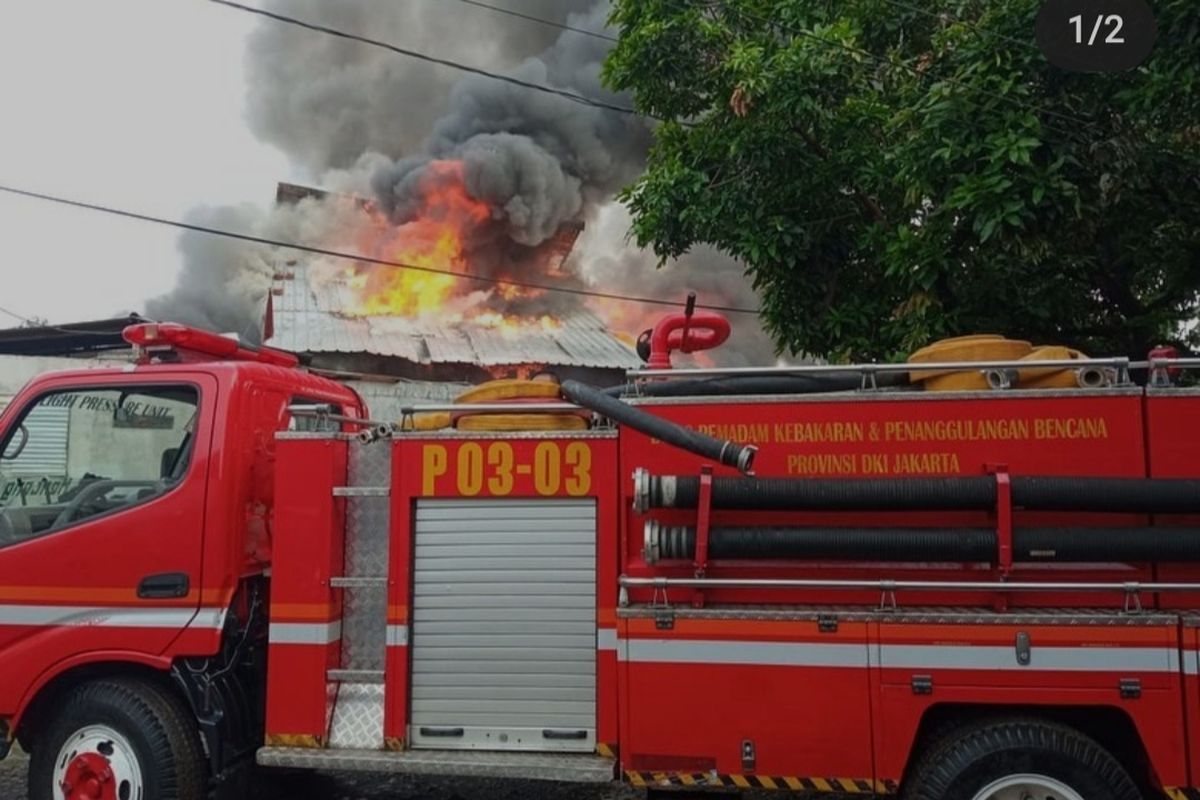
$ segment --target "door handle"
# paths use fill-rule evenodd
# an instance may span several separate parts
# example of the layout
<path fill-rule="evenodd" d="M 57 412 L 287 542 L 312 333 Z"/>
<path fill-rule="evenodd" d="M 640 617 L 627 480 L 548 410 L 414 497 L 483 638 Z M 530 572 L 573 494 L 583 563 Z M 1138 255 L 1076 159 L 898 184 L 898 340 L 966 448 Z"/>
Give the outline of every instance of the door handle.
<path fill-rule="evenodd" d="M 145 577 L 140 582 L 137 589 L 137 596 L 142 599 L 176 599 L 186 597 L 190 589 L 190 581 L 188 575 L 184 573 L 162 573 Z"/>
<path fill-rule="evenodd" d="M 449 728 L 441 727 L 428 727 L 423 726 L 418 729 L 422 736 L 431 737 L 460 738 L 464 736 L 464 729 L 460 727 Z"/>
<path fill-rule="evenodd" d="M 542 733 L 543 738 L 550 740 L 585 740 L 587 737 L 587 730 L 566 730 L 544 729 Z"/>

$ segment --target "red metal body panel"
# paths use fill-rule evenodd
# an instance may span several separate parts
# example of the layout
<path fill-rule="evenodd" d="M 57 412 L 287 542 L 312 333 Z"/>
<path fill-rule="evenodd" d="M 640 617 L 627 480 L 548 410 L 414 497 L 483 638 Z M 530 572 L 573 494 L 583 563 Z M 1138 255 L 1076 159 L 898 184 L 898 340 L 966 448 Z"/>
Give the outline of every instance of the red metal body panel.
<path fill-rule="evenodd" d="M 1200 416 L 1200 391 L 1193 389 L 1149 389 L 1145 400 L 1148 473 L 1150 477 L 1161 478 L 1195 477 L 1198 469 L 1197 455 L 1200 451 L 1200 430 L 1196 423 Z M 1200 664 L 1197 660 L 1200 641 L 1195 619 L 1184 624 L 1185 717 L 1188 734 L 1187 741 L 1191 780 L 1190 785 L 1200 784 Z M 1195 575 L 1194 565 L 1158 565 L 1157 576 L 1162 581 L 1188 580 Z M 1200 608 L 1200 594 L 1184 593 L 1162 597 L 1161 606 L 1189 609 Z M 1156 515 L 1154 524 L 1168 526 L 1200 526 L 1200 515 Z"/>
<path fill-rule="evenodd" d="M 791 776 L 842 776 L 890 792 L 904 776 L 922 719 L 933 709 L 948 705 L 1112 709 L 1128 717 L 1147 749 L 1155 778 L 1166 787 L 1192 783 L 1186 732 L 1200 724 L 1195 708 L 1195 635 L 1169 616 L 1131 626 L 1120 618 L 1125 596 L 1062 592 L 1019 594 L 942 593 L 883 596 L 877 591 L 704 589 L 700 609 L 688 590 L 631 589 L 620 638 L 622 766 L 637 784 L 649 773 Z M 996 512 L 896 513 L 711 512 L 711 525 L 939 525 L 998 529 L 998 553 L 992 565 L 713 561 L 703 565 L 707 577 L 861 579 L 1110 581 L 1162 579 L 1195 582 L 1199 572 L 1194 565 L 1155 569 L 1149 564 L 1038 565 L 1007 562 L 1004 551 L 1011 527 L 1049 525 L 1147 525 L 1148 517 L 1126 514 L 1033 513 L 1004 507 L 1007 475 L 1197 477 L 1200 433 L 1179 434 L 1186 418 L 1195 419 L 1200 395 L 1164 403 L 1135 389 L 1099 393 L 877 394 L 778 399 L 640 400 L 642 409 L 714 436 L 761 446 L 756 472 L 765 476 L 902 477 L 998 474 L 1000 506 Z M 691 577 L 701 564 L 687 560 L 646 565 L 642 554 L 644 521 L 705 527 L 705 509 L 633 511 L 631 473 L 641 466 L 655 475 L 699 475 L 703 460 L 623 427 L 621 445 L 624 572 L 631 576 Z M 1031 641 L 1031 663 L 1017 664 L 1015 641 L 1019 633 Z M 1123 698 L 1120 681 L 1139 680 L 1140 698 Z M 744 765 L 739 745 L 753 739 L 758 758 Z M 816 620 L 821 613 L 838 622 L 822 631 Z M 879 610 L 880 601 L 896 601 L 899 611 Z M 1160 598 L 1143 593 L 1139 600 L 1149 608 Z M 839 732 L 870 730 L 871 737 Z M 697 704 L 697 695 L 720 700 Z"/>
<path fill-rule="evenodd" d="M 866 777 L 873 774 L 871 741 L 864 733 L 871 729 L 866 623 L 842 623 L 835 633 L 820 633 L 818 622 L 680 618 L 670 631 L 659 630 L 653 619 L 629 619 L 621 642 L 627 671 L 621 699 L 627 706 L 628 722 L 621 741 L 622 766 L 627 770 L 738 773 L 755 772 L 767 775 L 824 775 Z M 742 742 L 753 741 L 757 757 L 752 771 L 744 768 L 741 759 Z"/>
<path fill-rule="evenodd" d="M 877 767 L 880 780 L 899 780 L 912 752 L 914 736 L 925 713 L 940 705 L 1032 706 L 1110 708 L 1129 716 L 1146 746 L 1155 771 L 1165 785 L 1188 785 L 1181 709 L 1182 677 L 1178 656 L 1180 644 L 1177 626 L 1172 618 L 1135 627 L 1081 617 L 1073 622 L 1029 619 L 1022 624 L 979 625 L 964 621 L 879 623 L 875 626 L 879 652 L 877 676 Z M 1014 640 L 1022 633 L 1030 638 L 1031 663 L 1018 670 Z M 1139 698 L 1122 698 L 1118 689 L 1121 679 L 1139 679 L 1142 691 Z M 914 694 L 913 681 L 918 675 L 928 677 L 934 687 L 929 695 Z"/>
<path fill-rule="evenodd" d="M 345 506 L 333 496 L 333 487 L 345 485 L 347 470 L 347 442 L 327 439 L 288 439 L 277 442 L 277 482 L 287 490 L 274 514 L 276 532 L 271 592 L 267 696 L 267 741 L 290 742 L 305 736 L 317 741 L 323 740 L 329 727 L 326 671 L 337 666 L 340 653 L 341 591 L 331 588 L 329 579 L 343 574 Z"/>

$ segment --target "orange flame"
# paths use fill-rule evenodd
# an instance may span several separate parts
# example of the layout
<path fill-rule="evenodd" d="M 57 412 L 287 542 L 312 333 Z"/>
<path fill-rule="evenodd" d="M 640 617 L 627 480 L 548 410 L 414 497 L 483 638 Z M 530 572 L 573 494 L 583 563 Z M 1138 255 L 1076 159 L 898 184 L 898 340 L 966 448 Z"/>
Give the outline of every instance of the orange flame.
<path fill-rule="evenodd" d="M 356 305 L 349 312 L 362 316 L 433 317 L 444 323 L 470 322 L 510 340 L 528 334 L 554 334 L 564 326 L 561 320 L 547 314 L 519 315 L 504 310 L 519 302 L 545 295 L 545 290 L 506 283 L 487 285 L 457 276 L 472 273 L 468 250 L 471 234 L 494 217 L 491 206 L 467 193 L 463 161 L 437 160 L 427 164 L 418 184 L 417 207 L 411 221 L 397 226 L 370 205 L 364 206 L 371 217 L 371 224 L 364 227 L 359 244 L 360 252 L 388 261 L 429 269 L 437 272 L 382 265 L 362 264 L 347 268 L 341 279 L 354 295 Z M 545 258 L 533 280 L 540 283 L 554 282 L 565 274 L 560 266 L 579 233 L 577 228 L 562 241 L 547 241 Z M 603 319 L 619 309 L 619 303 L 605 303 L 606 308 L 594 308 Z"/>
<path fill-rule="evenodd" d="M 463 179 L 463 164 L 459 161 L 439 160 L 428 165 L 420 183 L 422 205 L 413 221 L 395 227 L 382 218 L 371 231 L 372 242 L 365 243 L 364 252 L 380 253 L 386 259 L 417 267 L 453 272 L 464 271 L 464 239 L 471 229 L 491 218 L 491 209 L 488 204 L 473 198 L 467 193 Z M 359 302 L 357 313 L 367 315 L 418 316 L 441 312 L 456 292 L 460 279 L 452 275 L 405 268 L 366 265 L 352 268 L 349 284 L 357 291 Z"/>

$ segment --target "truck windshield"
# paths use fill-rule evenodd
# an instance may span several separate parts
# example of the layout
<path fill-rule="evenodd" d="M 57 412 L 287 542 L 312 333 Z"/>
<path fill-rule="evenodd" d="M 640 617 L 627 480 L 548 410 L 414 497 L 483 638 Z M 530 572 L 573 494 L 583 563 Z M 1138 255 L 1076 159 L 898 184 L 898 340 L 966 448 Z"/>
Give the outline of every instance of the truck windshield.
<path fill-rule="evenodd" d="M 191 386 L 141 387 L 92 388 L 55 392 L 41 396 L 26 409 L 17 425 L 13 425 L 0 451 L 4 456 L 0 461 L 0 547 L 77 524 L 83 521 L 153 499 L 181 481 L 190 462 L 198 396 Z"/>

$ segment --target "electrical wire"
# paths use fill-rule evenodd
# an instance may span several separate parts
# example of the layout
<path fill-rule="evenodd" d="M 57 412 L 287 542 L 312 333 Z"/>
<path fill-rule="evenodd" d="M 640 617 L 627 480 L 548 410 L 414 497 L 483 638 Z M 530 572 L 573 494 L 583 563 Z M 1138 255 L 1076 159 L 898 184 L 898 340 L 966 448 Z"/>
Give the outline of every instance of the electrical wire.
<path fill-rule="evenodd" d="M 642 117 L 649 116 L 633 108 L 614 104 L 588 97 L 576 92 L 493 72 L 459 62 L 401 47 L 379 40 L 258 8 L 229 0 L 207 0 L 212 3 L 274 20 L 286 24 L 383 49 L 412 58 L 527 89 L 557 96 L 579 104 L 628 115 Z"/>
<path fill-rule="evenodd" d="M 930 77 L 932 73 L 890 58 L 825 37 L 795 26 L 783 25 L 764 17 L 743 11 L 748 17 L 798 35 L 891 65 L 910 72 L 922 79 Z M 938 79 L 957 88 L 1009 103 L 1017 103 L 1023 108 L 1078 125 L 1095 128 L 1095 122 L 1033 104 L 1026 105 L 1020 100 L 983 89 L 953 78 L 939 77 Z M 457 0 L 462 3 L 483 8 L 529 21 L 597 37 L 614 43 L 619 40 L 615 37 L 569 26 L 541 17 L 498 7 L 478 0 Z M 1032 43 L 999 33 L 985 30 L 978 25 L 963 22 L 978 35 L 1005 41 L 1027 48 L 1036 48 Z M 940 20 L 939 13 L 896 0 L 882 0 L 892 6 Z M 1073 136 L 1073 132 L 1047 125 L 1050 130 Z M 227 4 L 230 0 L 211 0 Z"/>
<path fill-rule="evenodd" d="M 674 307 L 680 305 L 679 301 L 631 295 L 464 273 L 384 259 L 310 245 L 268 238 L 245 233 L 180 221 L 33 191 L 0 184 L 0 191 L 16 195 L 160 225 L 269 246 L 358 262 L 449 276 L 470 281 L 625 302 Z M 726 313 L 759 314 L 759 309 L 698 303 L 699 307 Z"/>
<path fill-rule="evenodd" d="M 477 0 L 458 0 L 458 2 L 502 14 L 571 32 L 615 43 L 619 40 L 616 37 L 606 34 L 577 27 L 522 12 L 493 5 Z"/>
<path fill-rule="evenodd" d="M 3 307 L 0 307 L 0 313 L 3 313 L 26 324 L 32 324 L 33 320 Z"/>

